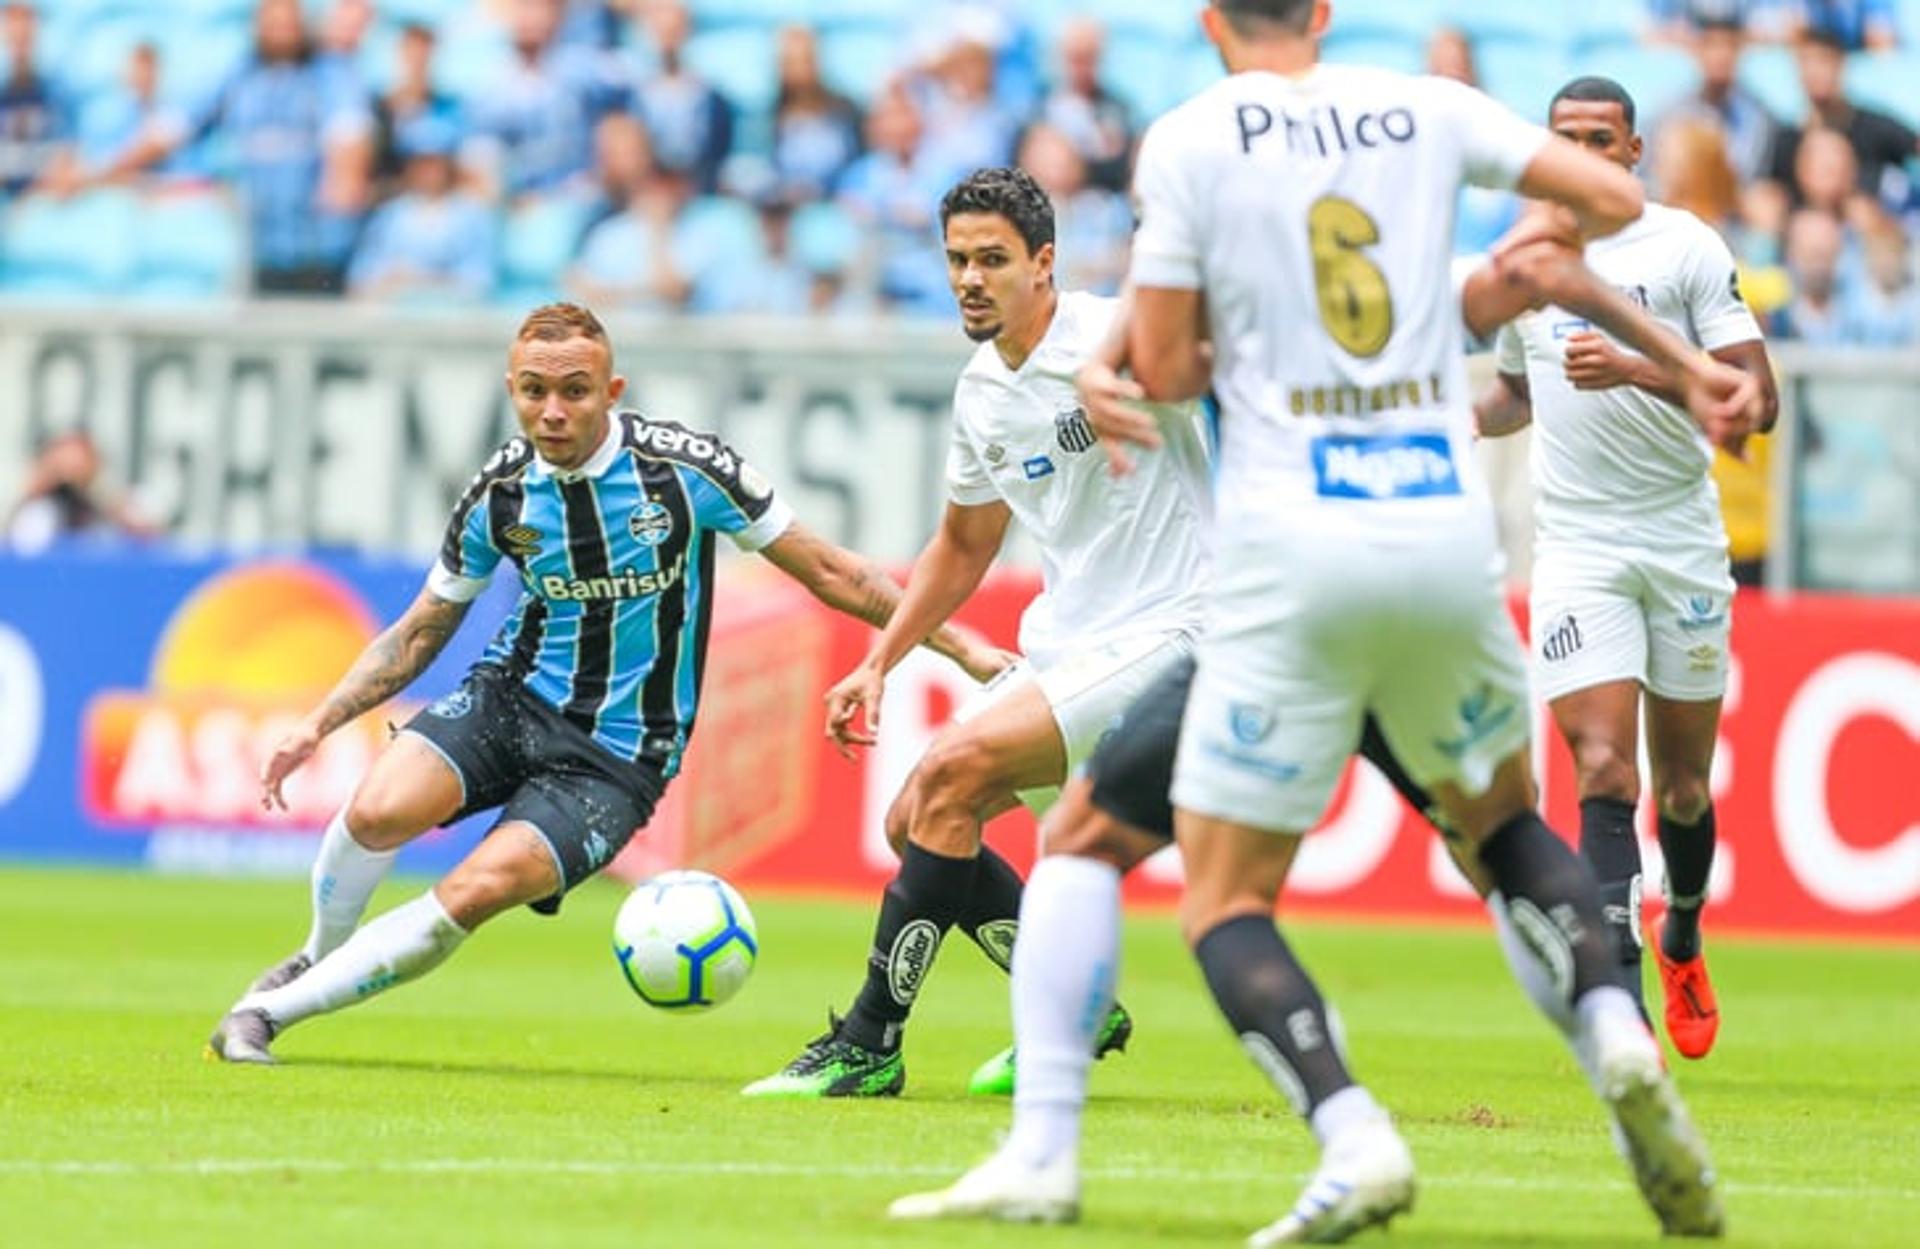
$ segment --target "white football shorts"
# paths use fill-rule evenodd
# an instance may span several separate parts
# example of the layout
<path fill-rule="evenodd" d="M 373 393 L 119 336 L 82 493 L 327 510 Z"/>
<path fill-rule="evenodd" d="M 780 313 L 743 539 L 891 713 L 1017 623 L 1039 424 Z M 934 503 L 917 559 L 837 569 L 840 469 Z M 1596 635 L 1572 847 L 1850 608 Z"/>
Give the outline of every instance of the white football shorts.
<path fill-rule="evenodd" d="M 1301 534 L 1263 536 L 1216 552 L 1213 614 L 1198 646 L 1199 666 L 1182 731 L 1172 796 L 1177 807 L 1273 832 L 1303 833 L 1319 823 L 1359 737 L 1363 714 L 1372 709 L 1395 755 L 1422 786 L 1451 781 L 1470 794 L 1485 792 L 1499 763 L 1525 748 L 1531 730 L 1524 652 L 1505 602 L 1501 563 L 1489 523 L 1485 532 L 1406 535 L 1387 544 L 1354 537 Z"/>
<path fill-rule="evenodd" d="M 1067 777 L 1078 771 L 1136 698 L 1168 668 L 1193 652 L 1193 636 L 1184 630 L 1136 635 L 1111 642 L 1097 643 L 1040 665 L 1024 658 L 1000 673 L 955 713 L 954 722 L 963 723 L 979 716 L 1022 687 L 1036 684 L 1047 701 L 1061 733 L 1067 760 Z M 1059 785 L 1021 791 L 1017 797 L 1038 817 L 1058 799 Z"/>
<path fill-rule="evenodd" d="M 1536 547 L 1530 603 L 1532 653 L 1538 688 L 1547 701 L 1605 683 L 1636 680 L 1656 696 L 1677 701 L 1709 701 L 1724 697 L 1727 682 L 1733 584 L 1723 537 L 1716 533 L 1700 541 L 1675 542 L 1660 549 L 1647 545 L 1571 541 L 1543 536 Z"/>

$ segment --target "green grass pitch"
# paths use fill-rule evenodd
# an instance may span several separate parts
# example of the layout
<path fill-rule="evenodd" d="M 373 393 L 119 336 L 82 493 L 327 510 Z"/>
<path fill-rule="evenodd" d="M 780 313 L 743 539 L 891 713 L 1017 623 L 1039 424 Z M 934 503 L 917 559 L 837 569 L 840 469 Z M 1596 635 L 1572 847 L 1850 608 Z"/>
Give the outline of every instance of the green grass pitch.
<path fill-rule="evenodd" d="M 1283 1211 L 1312 1160 L 1310 1140 L 1231 1042 L 1164 914 L 1131 917 L 1122 992 L 1139 1024 L 1133 1050 L 1096 1068 L 1086 1150 L 1085 1221 L 1074 1229 L 888 1225 L 881 1214 L 891 1196 L 945 1181 L 989 1149 L 1009 1110 L 964 1096 L 966 1073 L 1008 1038 L 1004 981 L 964 939 L 950 942 L 927 987 L 908 1039 L 908 1089 L 899 1102 L 771 1104 L 740 1099 L 736 1088 L 783 1063 L 855 989 L 872 917 L 866 904 L 754 897 L 764 956 L 743 996 L 715 1014 L 682 1018 L 646 1008 L 622 984 L 607 935 L 620 890 L 596 882 L 573 896 L 560 920 L 506 916 L 425 981 L 288 1034 L 278 1070 L 226 1068 L 201 1059 L 203 1037 L 243 983 L 304 933 L 304 882 L 222 882 L 15 869 L 0 877 L 0 1244 L 23 1246 L 409 1246 L 1062 1246 L 1229 1246 Z M 1423 1171 L 1415 1214 L 1358 1242 L 1411 1246 L 1614 1246 L 1656 1243 L 1658 1233 L 1609 1149 L 1599 1112 L 1558 1045 L 1506 978 L 1489 935 L 1475 930 L 1301 923 L 1295 939 L 1345 1017 L 1357 1070 L 1399 1117 Z M 1731 1239 L 1753 1246 L 1893 1246 L 1920 1243 L 1920 953 L 1913 949 L 1727 941 L 1711 946 L 1727 1021 L 1716 1055 L 1679 1073 L 1727 1181 Z M 419 885 L 402 881 L 375 901 L 383 909 Z"/>

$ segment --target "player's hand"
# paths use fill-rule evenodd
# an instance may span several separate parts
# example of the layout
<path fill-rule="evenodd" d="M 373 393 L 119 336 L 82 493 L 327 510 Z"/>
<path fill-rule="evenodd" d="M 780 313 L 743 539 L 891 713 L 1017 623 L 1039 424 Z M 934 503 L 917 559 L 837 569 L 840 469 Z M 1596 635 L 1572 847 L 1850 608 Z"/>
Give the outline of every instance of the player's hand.
<path fill-rule="evenodd" d="M 1738 459 L 1744 459 L 1747 440 L 1758 428 L 1764 409 L 1764 401 L 1760 379 L 1745 371 L 1705 355 L 1681 382 L 1687 407 L 1712 444 Z"/>
<path fill-rule="evenodd" d="M 1583 332 L 1569 337 L 1565 361 L 1565 375 L 1576 389 L 1587 391 L 1610 389 L 1631 383 L 1632 358 L 1618 349 L 1602 335 L 1591 332 Z"/>
<path fill-rule="evenodd" d="M 1096 433 L 1114 476 L 1123 476 L 1131 472 L 1135 464 L 1127 449 L 1128 444 L 1154 449 L 1162 445 L 1157 416 L 1140 406 L 1145 400 L 1145 392 L 1137 383 L 1120 375 L 1102 362 L 1094 361 L 1083 366 L 1076 375 L 1076 387 L 1091 426 Z"/>
<path fill-rule="evenodd" d="M 863 662 L 828 691 L 825 697 L 827 712 L 826 733 L 843 757 L 851 760 L 856 756 L 852 747 L 875 745 L 880 724 L 880 711 L 885 679 L 877 666 Z"/>
<path fill-rule="evenodd" d="M 304 720 L 300 725 L 283 736 L 261 768 L 261 804 L 264 810 L 289 809 L 281 791 L 285 780 L 314 754 L 323 735 L 317 726 Z"/>
<path fill-rule="evenodd" d="M 985 684 L 1021 659 L 1021 654 L 987 643 L 972 648 L 956 661 L 965 673 L 976 682 Z"/>

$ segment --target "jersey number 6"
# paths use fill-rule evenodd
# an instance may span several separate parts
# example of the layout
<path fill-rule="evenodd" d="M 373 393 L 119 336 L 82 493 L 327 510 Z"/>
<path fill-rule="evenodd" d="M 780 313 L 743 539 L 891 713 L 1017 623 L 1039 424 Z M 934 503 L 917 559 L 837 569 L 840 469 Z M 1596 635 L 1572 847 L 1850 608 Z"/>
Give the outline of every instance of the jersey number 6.
<path fill-rule="evenodd" d="M 1330 196 L 1315 201 L 1308 215 L 1309 237 L 1319 305 L 1324 325 L 1332 339 L 1349 354 L 1362 358 L 1376 357 L 1386 347 L 1394 327 L 1392 296 L 1384 273 L 1360 249 L 1379 242 L 1380 236 L 1376 222 L 1360 206 L 1345 198 Z"/>

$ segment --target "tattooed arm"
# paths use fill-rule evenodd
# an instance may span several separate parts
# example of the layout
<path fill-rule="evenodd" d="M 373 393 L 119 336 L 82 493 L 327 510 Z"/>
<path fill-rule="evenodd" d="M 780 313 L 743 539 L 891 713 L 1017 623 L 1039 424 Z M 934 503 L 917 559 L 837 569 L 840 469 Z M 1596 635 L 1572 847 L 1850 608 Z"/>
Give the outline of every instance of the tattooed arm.
<path fill-rule="evenodd" d="M 403 690 L 430 665 L 456 631 L 470 608 L 470 603 L 446 601 L 424 588 L 402 617 L 372 641 L 325 699 L 278 743 L 261 770 L 262 807 L 287 809 L 281 790 L 284 780 L 313 754 L 322 738 Z"/>
<path fill-rule="evenodd" d="M 921 644 L 952 660 L 976 680 L 985 680 L 1011 662 L 1011 657 L 967 631 L 942 622 L 975 587 L 994 553 L 952 594 L 922 595 L 922 601 L 913 604 L 913 585 L 919 581 L 919 566 L 906 593 L 885 571 L 868 559 L 825 540 L 797 522 L 760 552 L 828 606 L 883 630 L 882 640 L 899 647 L 886 665 L 889 669 L 908 649 Z M 901 611 L 903 599 L 910 605 Z"/>

